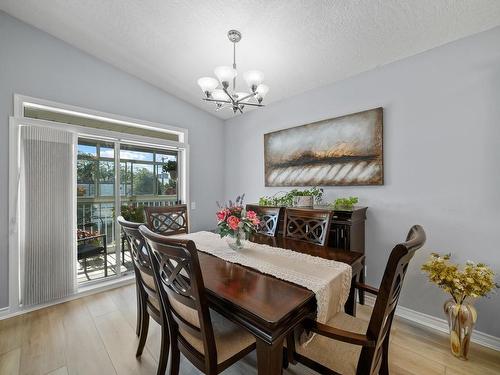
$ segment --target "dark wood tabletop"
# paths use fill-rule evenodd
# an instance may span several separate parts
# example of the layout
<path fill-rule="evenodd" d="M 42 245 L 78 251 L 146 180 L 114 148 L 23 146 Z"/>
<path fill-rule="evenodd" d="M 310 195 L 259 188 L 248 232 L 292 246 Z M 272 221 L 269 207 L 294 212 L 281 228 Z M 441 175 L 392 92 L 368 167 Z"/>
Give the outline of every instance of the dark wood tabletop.
<path fill-rule="evenodd" d="M 262 273 L 254 269 L 229 262 L 199 251 L 199 258 L 205 285 L 211 307 L 229 319 L 243 326 L 257 337 L 258 374 L 281 374 L 282 358 L 282 348 L 284 337 L 306 318 L 316 314 L 316 300 L 313 292 L 301 286 Z M 362 269 L 363 254 L 325 247 L 301 241 L 288 239 L 281 237 L 270 237 L 256 234 L 251 240 L 255 242 L 308 254 L 349 264 L 353 269 L 353 278 L 357 278 Z M 348 304 L 354 304 L 355 296 L 352 292 Z M 352 312 L 353 306 L 349 306 L 345 309 Z"/>

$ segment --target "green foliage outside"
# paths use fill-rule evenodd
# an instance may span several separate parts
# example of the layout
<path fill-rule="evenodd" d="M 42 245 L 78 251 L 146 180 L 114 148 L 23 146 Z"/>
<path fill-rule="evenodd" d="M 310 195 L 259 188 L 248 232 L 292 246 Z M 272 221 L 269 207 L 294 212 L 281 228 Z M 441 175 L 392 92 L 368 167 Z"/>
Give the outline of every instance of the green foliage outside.
<path fill-rule="evenodd" d="M 147 168 L 136 169 L 132 177 L 130 170 L 122 167 L 120 170 L 120 180 L 122 185 L 128 186 L 133 185 L 133 195 L 153 195 L 155 192 L 154 188 L 156 184 L 156 193 L 160 195 L 177 195 L 177 181 L 168 178 L 162 181 L 161 177 L 156 180 L 153 171 Z M 78 183 L 91 184 L 95 184 L 97 179 L 101 182 L 107 182 L 114 181 L 114 163 L 107 161 L 98 161 L 97 157 L 91 154 L 85 153 L 78 155 L 77 172 Z M 177 162 L 170 159 L 162 168 L 164 172 L 172 172 L 177 170 Z M 79 192 L 79 196 L 84 196 L 87 188 L 81 187 Z M 129 195 L 129 190 L 126 195 Z"/>
<path fill-rule="evenodd" d="M 166 163 L 162 166 L 162 170 L 165 172 L 177 171 L 177 161 L 175 160 L 168 160 L 167 163 Z"/>
<path fill-rule="evenodd" d="M 136 206 L 132 204 L 128 204 L 130 205 L 122 205 L 121 208 L 121 214 L 125 220 L 138 223 L 144 223 L 145 220 L 144 215 L 144 210 L 142 206 Z"/>

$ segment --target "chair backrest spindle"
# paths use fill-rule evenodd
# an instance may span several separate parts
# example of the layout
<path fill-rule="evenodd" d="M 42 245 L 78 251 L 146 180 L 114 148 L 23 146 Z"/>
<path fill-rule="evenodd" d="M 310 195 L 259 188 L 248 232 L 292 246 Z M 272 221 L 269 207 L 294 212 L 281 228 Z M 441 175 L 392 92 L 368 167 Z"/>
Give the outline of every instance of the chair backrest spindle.
<path fill-rule="evenodd" d="M 144 207 L 146 218 L 148 225 L 155 233 L 159 233 L 165 235 L 169 235 L 184 234 L 189 232 L 187 205 L 183 204 L 167 206 Z"/>
<path fill-rule="evenodd" d="M 284 236 L 290 238 L 305 241 L 324 246 L 328 243 L 332 212 L 328 210 L 313 210 L 288 208 L 285 210 L 284 231 Z"/>
<path fill-rule="evenodd" d="M 269 207 L 254 205 L 246 205 L 246 211 L 251 210 L 255 211 L 260 219 L 261 224 L 257 231 L 258 233 L 273 237 L 278 236 L 278 228 L 279 220 L 282 214 L 283 208 L 281 207 Z"/>

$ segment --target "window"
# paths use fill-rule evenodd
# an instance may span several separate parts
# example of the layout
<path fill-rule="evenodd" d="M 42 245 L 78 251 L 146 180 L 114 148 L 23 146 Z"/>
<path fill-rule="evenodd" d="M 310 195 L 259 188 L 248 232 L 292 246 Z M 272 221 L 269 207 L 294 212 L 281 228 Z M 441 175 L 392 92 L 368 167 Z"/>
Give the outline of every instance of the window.
<path fill-rule="evenodd" d="M 69 215 L 74 218 L 75 233 L 71 233 L 71 238 L 76 234 L 95 234 L 99 235 L 99 246 L 105 244 L 103 251 L 83 262 L 79 249 L 72 249 L 68 247 L 66 251 L 74 251 L 78 259 L 77 270 L 77 283 L 81 283 L 107 277 L 119 276 L 133 269 L 131 255 L 119 228 L 115 225 L 117 215 L 121 214 L 123 206 L 158 206 L 187 201 L 187 131 L 183 129 L 142 121 L 23 96 L 15 95 L 15 111 L 16 119 L 13 123 L 17 128 L 21 125 L 36 126 L 51 129 L 60 129 L 74 136 L 73 168 L 76 185 L 66 183 L 56 188 L 66 191 L 72 188 L 77 213 Z M 98 240 L 91 239 L 87 244 L 94 245 Z M 22 279 L 24 271 L 20 268 Z"/>
<path fill-rule="evenodd" d="M 149 197 L 153 200 L 165 200 L 178 201 L 180 197 L 177 187 L 178 166 L 178 151 L 168 151 L 134 146 L 122 145 L 120 149 L 120 194 L 124 199 Z M 114 193 L 115 172 L 114 167 L 114 145 L 103 142 L 80 138 L 78 144 L 77 171 L 77 185 L 78 197 L 85 198 L 93 198 L 112 197 Z"/>
<path fill-rule="evenodd" d="M 151 196 L 157 198 L 162 196 L 162 200 L 168 197 L 170 201 L 175 201 L 179 200 L 179 193 L 177 189 L 178 161 L 178 152 L 174 151 L 168 152 L 151 148 L 147 148 L 123 145 L 120 150 L 120 174 L 121 182 L 120 191 L 122 196 L 131 197 Z"/>

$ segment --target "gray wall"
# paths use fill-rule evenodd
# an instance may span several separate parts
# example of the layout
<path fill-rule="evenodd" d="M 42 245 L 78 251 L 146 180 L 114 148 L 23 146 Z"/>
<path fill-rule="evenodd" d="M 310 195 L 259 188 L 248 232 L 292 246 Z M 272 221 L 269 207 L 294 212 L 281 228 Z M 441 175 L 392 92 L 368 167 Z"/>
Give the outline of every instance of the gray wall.
<path fill-rule="evenodd" d="M 422 224 L 428 233 L 427 244 L 411 265 L 400 302 L 402 306 L 443 318 L 442 305 L 446 295 L 426 281 L 418 268 L 431 251 L 451 252 L 460 263 L 469 259 L 488 263 L 499 273 L 500 253 L 498 235 L 500 227 L 500 27 L 319 89 L 314 90 L 226 121 L 226 198 L 232 198 L 245 191 L 248 201 L 256 201 L 262 194 L 272 194 L 282 189 L 264 187 L 263 133 L 377 107 L 384 106 L 384 135 L 385 185 L 377 187 L 331 187 L 326 189 L 326 200 L 352 195 L 359 196 L 361 204 L 369 206 L 367 226 L 367 270 L 369 283 L 378 285 L 390 250 L 397 241 L 403 240 L 409 227 L 416 223 Z M 500 309 L 500 297 L 496 295 L 477 303 L 479 315 L 477 329 L 499 337 L 498 313 Z"/>
<path fill-rule="evenodd" d="M 224 122 L 213 116 L 101 61 L 45 33 L 0 12 L 0 308 L 8 304 L 8 153 L 8 117 L 13 114 L 13 94 L 17 93 L 156 122 L 188 128 L 191 149 L 190 158 L 190 186 L 191 200 L 196 202 L 196 209 L 191 214 L 192 228 L 196 230 L 213 228 L 215 202 L 223 197 L 223 178 L 224 148 L 222 144 L 224 136 Z"/>

